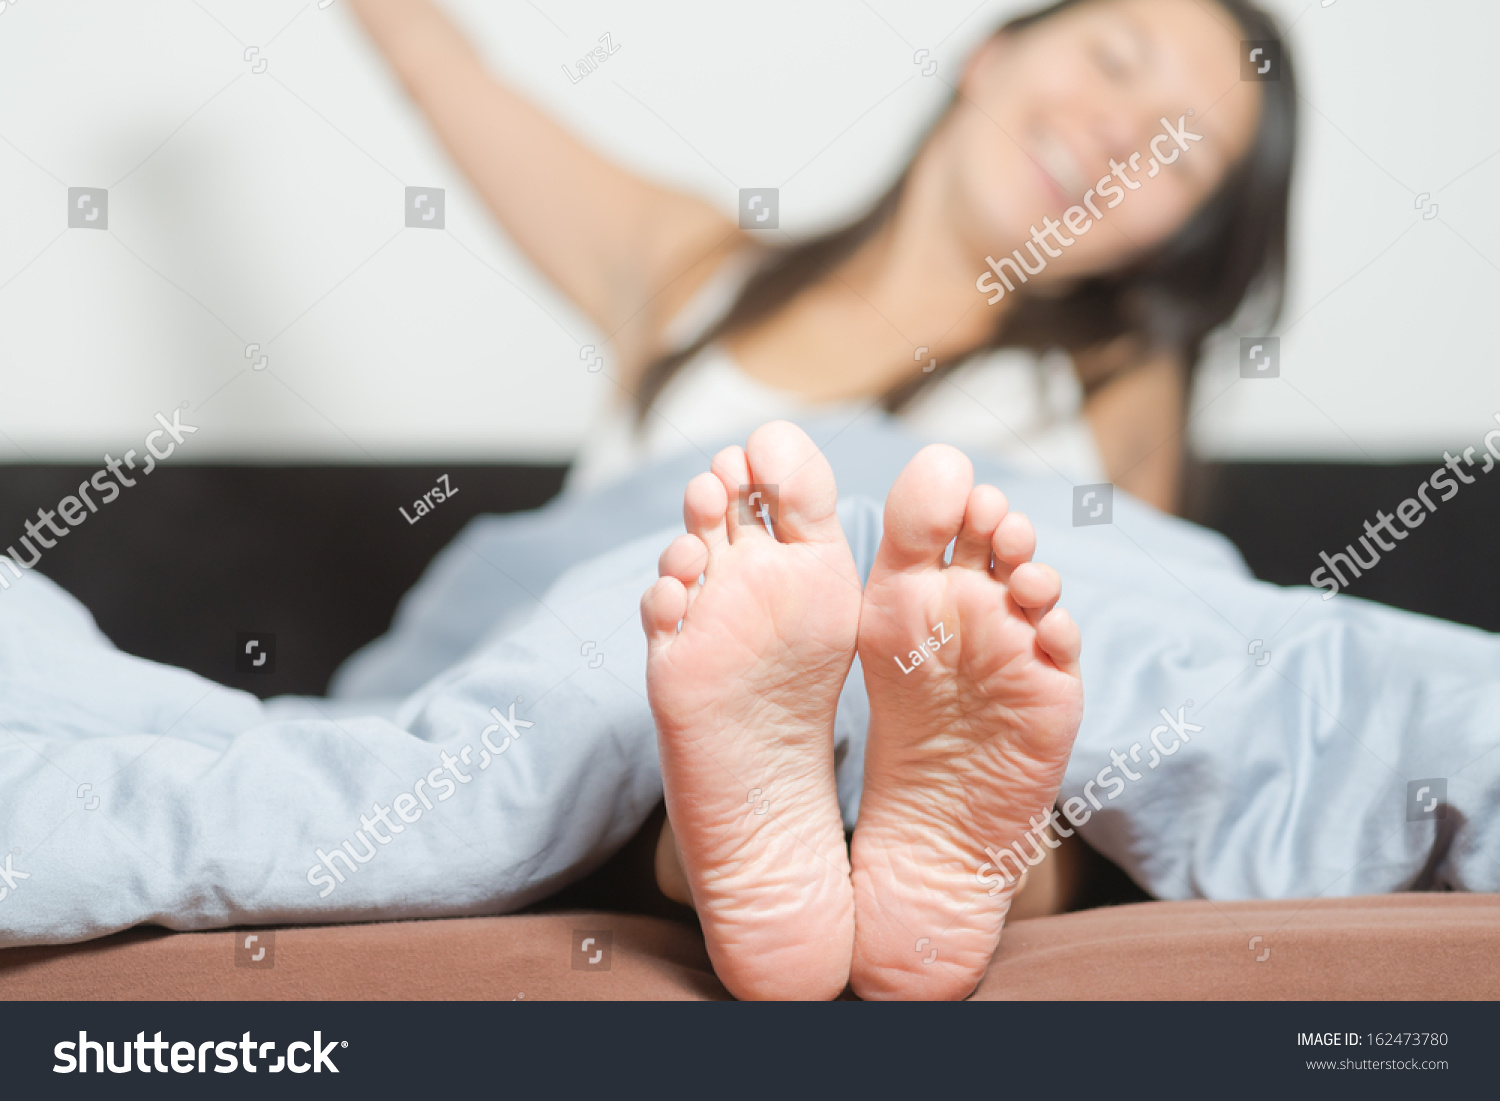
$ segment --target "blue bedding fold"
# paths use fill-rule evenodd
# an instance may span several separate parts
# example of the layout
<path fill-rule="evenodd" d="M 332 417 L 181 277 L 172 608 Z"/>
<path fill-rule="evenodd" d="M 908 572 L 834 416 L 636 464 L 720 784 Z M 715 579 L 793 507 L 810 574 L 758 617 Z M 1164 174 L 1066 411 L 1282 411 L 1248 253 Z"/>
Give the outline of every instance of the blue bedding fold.
<path fill-rule="evenodd" d="M 29 574 L 0 589 L 0 945 L 72 942 L 148 921 L 175 929 L 507 912 L 540 899 L 604 861 L 636 831 L 662 795 L 636 609 L 660 551 L 679 530 L 682 487 L 709 462 L 695 453 L 640 472 L 620 484 L 518 516 L 476 518 L 436 559 L 402 603 L 391 631 L 352 657 L 335 678 L 331 699 L 258 700 L 190 674 L 116 652 L 78 603 L 40 575 Z M 1425 865 L 1445 821 L 1460 827 L 1431 875 L 1437 886 L 1499 890 L 1500 650 L 1493 635 L 1306 588 L 1285 589 L 1256 582 L 1224 539 L 1115 493 L 1112 524 L 1073 527 L 1073 487 L 1062 478 L 1023 474 L 976 455 L 976 476 L 997 483 L 1038 528 L 1038 558 L 1061 571 L 1065 604 L 1083 628 L 1086 714 L 1062 793 L 1086 838 L 1159 898 L 1358 895 L 1404 889 Z M 842 518 L 861 571 L 868 571 L 880 533 L 880 500 L 920 441 L 873 417 L 855 424 L 807 424 L 839 476 Z M 857 663 L 841 699 L 837 733 L 839 793 L 847 824 L 856 821 L 866 707 Z"/>

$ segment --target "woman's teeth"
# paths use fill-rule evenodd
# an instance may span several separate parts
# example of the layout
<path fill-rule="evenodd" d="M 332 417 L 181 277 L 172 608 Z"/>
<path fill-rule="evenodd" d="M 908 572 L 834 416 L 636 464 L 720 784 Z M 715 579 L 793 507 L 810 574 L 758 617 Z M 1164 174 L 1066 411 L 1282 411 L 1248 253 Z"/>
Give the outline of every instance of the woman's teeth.
<path fill-rule="evenodd" d="M 1043 169 L 1066 195 L 1075 198 L 1083 192 L 1085 185 L 1081 171 L 1070 151 L 1061 143 L 1049 135 L 1042 135 L 1037 143 L 1037 159 Z"/>

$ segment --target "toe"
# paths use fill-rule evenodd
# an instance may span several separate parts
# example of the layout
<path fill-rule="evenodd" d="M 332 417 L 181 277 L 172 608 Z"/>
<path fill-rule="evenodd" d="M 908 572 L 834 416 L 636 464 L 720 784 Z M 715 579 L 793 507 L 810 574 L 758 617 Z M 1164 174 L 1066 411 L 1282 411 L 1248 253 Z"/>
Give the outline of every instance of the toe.
<path fill-rule="evenodd" d="M 654 652 L 675 638 L 678 624 L 687 610 L 687 591 L 681 582 L 674 577 L 664 575 L 644 595 L 641 602 L 641 616 L 650 651 Z"/>
<path fill-rule="evenodd" d="M 1061 594 L 1061 577 L 1049 566 L 1027 561 L 1016 567 L 1012 572 L 1008 585 L 1010 595 L 1021 608 L 1027 611 L 1035 623 L 1055 605 Z"/>
<path fill-rule="evenodd" d="M 710 557 L 709 549 L 698 536 L 686 534 L 677 537 L 661 555 L 658 562 L 659 577 L 671 577 L 681 583 L 687 597 L 682 615 L 691 607 L 701 588 L 700 580 L 708 568 Z"/>
<path fill-rule="evenodd" d="M 695 585 L 708 566 L 709 551 L 702 539 L 695 535 L 686 534 L 677 537 L 661 555 L 658 564 L 658 572 L 661 577 L 674 577 L 686 587 Z"/>
<path fill-rule="evenodd" d="M 991 562 L 993 534 L 1008 511 L 1008 503 L 1003 493 L 994 486 L 981 485 L 975 487 L 969 496 L 962 528 L 957 538 L 950 565 L 987 571 Z"/>
<path fill-rule="evenodd" d="M 1081 653 L 1081 632 L 1067 611 L 1061 608 L 1055 608 L 1041 618 L 1037 626 L 1037 642 L 1060 670 L 1075 676 L 1079 675 L 1079 660 Z"/>
<path fill-rule="evenodd" d="M 887 569 L 901 569 L 919 566 L 940 566 L 946 546 L 958 535 L 963 521 L 973 481 L 972 464 L 960 451 L 945 445 L 929 445 L 916 455 L 898 477 L 887 498 L 884 514 L 884 534 L 879 553 L 879 563 Z"/>
<path fill-rule="evenodd" d="M 1000 580 L 1007 581 L 1015 567 L 1029 561 L 1036 548 L 1036 536 L 1029 519 L 1022 513 L 1010 513 L 998 524 L 993 537 L 992 546 L 995 562 L 995 575 Z"/>
<path fill-rule="evenodd" d="M 700 540 L 712 554 L 727 543 L 726 513 L 728 509 L 728 499 L 723 482 L 713 473 L 706 472 L 693 478 L 687 486 L 684 499 L 684 518 L 687 532 Z"/>
<path fill-rule="evenodd" d="M 726 494 L 727 506 L 725 513 L 729 543 L 733 543 L 743 538 L 770 537 L 758 515 L 765 503 L 765 489 L 753 484 L 746 451 L 738 446 L 731 446 L 718 453 L 712 463 L 712 469 Z M 752 505 L 750 497 L 758 492 L 762 494 Z"/>
<path fill-rule="evenodd" d="M 836 514 L 837 496 L 835 477 L 826 458 L 801 428 L 787 421 L 775 421 L 762 426 L 748 438 L 746 450 L 753 483 L 763 487 L 773 529 L 781 542 L 843 542 L 843 534 Z"/>

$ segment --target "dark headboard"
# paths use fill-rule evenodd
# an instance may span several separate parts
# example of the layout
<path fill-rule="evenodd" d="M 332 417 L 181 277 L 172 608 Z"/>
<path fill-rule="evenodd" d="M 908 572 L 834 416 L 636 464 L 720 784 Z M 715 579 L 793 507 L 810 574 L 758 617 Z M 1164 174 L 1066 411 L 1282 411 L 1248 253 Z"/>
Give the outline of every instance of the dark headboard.
<path fill-rule="evenodd" d="M 355 649 L 388 629 L 396 603 L 438 551 L 476 514 L 536 508 L 559 491 L 565 469 L 557 466 L 171 466 L 164 464 L 45 551 L 39 569 L 88 605 L 100 627 L 121 648 L 258 694 L 322 694 L 335 667 Z M 15 540 L 38 507 L 53 508 L 98 467 L 31 465 L 0 468 L 0 550 Z M 264 631 L 276 634 L 275 672 L 248 674 L 235 671 L 236 635 Z M 458 493 L 409 524 L 398 509 L 414 514 L 414 503 L 444 476 Z"/>
<path fill-rule="evenodd" d="M 113 641 L 126 651 L 188 669 L 261 695 L 322 693 L 339 661 L 388 627 L 394 607 L 434 554 L 475 514 L 535 508 L 559 491 L 565 469 L 557 466 L 163 466 L 44 552 L 40 569 L 84 602 Z M 1188 513 L 1233 538 L 1259 576 L 1285 584 L 1305 583 L 1320 550 L 1335 551 L 1354 539 L 1379 508 L 1391 512 L 1431 470 L 1433 465 L 1221 464 L 1196 468 Z M 1500 482 L 1500 478 L 1467 486 L 1350 590 L 1357 595 L 1495 630 L 1500 628 Z M 16 540 L 39 507 L 52 509 L 98 467 L 40 464 L 0 466 L 0 549 Z M 270 675 L 235 672 L 236 635 L 243 631 L 273 632 L 277 641 L 276 671 Z M 411 524 L 401 515 L 445 474 L 460 492 Z"/>

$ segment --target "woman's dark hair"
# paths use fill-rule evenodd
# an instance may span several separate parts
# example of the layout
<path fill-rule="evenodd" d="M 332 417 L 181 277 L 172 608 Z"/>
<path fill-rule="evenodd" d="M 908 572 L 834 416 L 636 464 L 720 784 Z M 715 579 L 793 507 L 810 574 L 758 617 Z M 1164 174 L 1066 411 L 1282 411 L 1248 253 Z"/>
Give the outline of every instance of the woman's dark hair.
<path fill-rule="evenodd" d="M 1078 353 L 1101 350 L 1121 338 L 1132 338 L 1133 353 L 1171 351 L 1189 380 L 1206 335 L 1229 320 L 1252 291 L 1267 310 L 1261 323 L 1268 326 L 1278 316 L 1284 295 L 1289 194 L 1296 125 L 1296 91 L 1289 53 L 1272 19 L 1248 0 L 1213 0 L 1238 23 L 1243 39 L 1280 43 L 1280 79 L 1263 82 L 1259 124 L 1251 145 L 1213 194 L 1173 236 L 1118 270 L 1084 278 L 1060 296 L 1020 295 L 989 338 L 960 358 L 896 384 L 881 399 L 885 410 L 899 411 L 929 384 L 973 356 L 1006 347 Z M 661 356 L 647 366 L 636 395 L 638 424 L 674 375 L 706 345 L 770 317 L 853 252 L 889 221 L 896 209 L 911 170 L 911 163 L 866 213 L 842 227 L 774 251 L 747 281 L 727 312 L 689 344 Z M 1063 0 L 1005 23 L 996 33 L 1017 32 L 1086 0 Z M 1080 373 L 1086 395 L 1130 365 L 1121 362 L 1113 371 Z M 954 107 L 956 95 L 936 121 L 940 123 Z M 936 123 L 917 146 L 924 146 Z"/>

